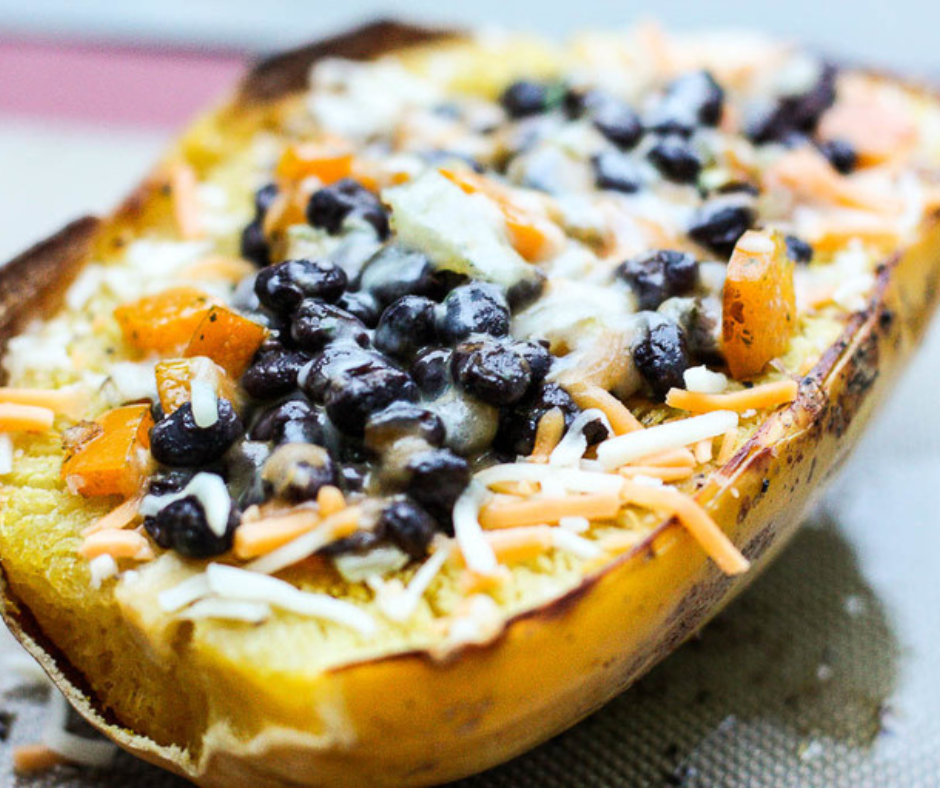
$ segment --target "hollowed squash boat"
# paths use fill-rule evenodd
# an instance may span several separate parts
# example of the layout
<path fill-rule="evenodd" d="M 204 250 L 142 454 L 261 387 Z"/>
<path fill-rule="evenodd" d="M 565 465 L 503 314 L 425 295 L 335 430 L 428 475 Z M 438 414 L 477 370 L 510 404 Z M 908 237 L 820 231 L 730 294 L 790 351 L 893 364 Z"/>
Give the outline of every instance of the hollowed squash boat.
<path fill-rule="evenodd" d="M 7 624 L 86 719 L 125 749 L 205 786 L 426 785 L 474 773 L 519 754 L 593 712 L 702 626 L 783 547 L 919 341 L 937 297 L 940 272 L 940 104 L 930 92 L 894 79 L 835 66 L 788 44 L 737 35 L 668 36 L 654 26 L 578 37 L 564 47 L 518 35 L 469 35 L 381 22 L 265 62 L 252 71 L 229 102 L 199 120 L 129 199 L 106 219 L 80 219 L 0 271 L 6 386 L 0 389 L 2 610 Z"/>

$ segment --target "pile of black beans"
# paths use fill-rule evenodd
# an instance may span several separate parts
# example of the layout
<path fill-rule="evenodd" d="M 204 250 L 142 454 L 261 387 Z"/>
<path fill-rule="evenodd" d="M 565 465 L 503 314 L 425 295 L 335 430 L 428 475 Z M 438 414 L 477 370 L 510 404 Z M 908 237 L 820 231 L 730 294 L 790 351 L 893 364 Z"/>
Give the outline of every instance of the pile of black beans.
<path fill-rule="evenodd" d="M 423 556 L 435 532 L 452 533 L 452 506 L 471 479 L 470 461 L 484 454 L 503 460 L 531 451 L 539 418 L 552 407 L 561 407 L 569 424 L 580 411 L 564 390 L 545 381 L 553 360 L 546 343 L 509 338 L 511 307 L 538 297 L 540 281 L 506 292 L 500 287 L 437 270 L 424 255 L 388 241 L 351 282 L 342 267 L 327 259 L 294 259 L 272 264 L 246 247 L 245 256 L 262 265 L 253 283 L 257 306 L 249 314 L 272 330 L 240 381 L 249 403 L 238 415 L 230 402 L 220 400 L 218 421 L 210 428 L 197 427 L 189 404 L 169 414 L 156 413 L 158 420 L 151 434 L 152 454 L 162 467 L 151 483 L 151 493 L 178 492 L 200 469 L 224 476 L 235 502 L 230 529 L 221 538 L 209 531 L 200 502 L 191 495 L 169 505 L 144 525 L 159 544 L 195 558 L 216 555 L 230 548 L 240 509 L 276 497 L 292 503 L 315 499 L 322 485 L 336 485 L 347 493 L 363 492 L 385 501 L 373 527 L 331 546 L 328 553 L 365 549 L 387 539 L 415 558 Z M 308 221 L 332 234 L 342 233 L 346 218 L 353 215 L 371 224 L 380 240 L 388 237 L 388 216 L 376 197 L 348 179 L 316 192 L 309 202 Z M 269 185 L 257 192 L 257 215 L 242 237 L 254 243 L 253 225 L 260 226 L 276 192 Z"/>

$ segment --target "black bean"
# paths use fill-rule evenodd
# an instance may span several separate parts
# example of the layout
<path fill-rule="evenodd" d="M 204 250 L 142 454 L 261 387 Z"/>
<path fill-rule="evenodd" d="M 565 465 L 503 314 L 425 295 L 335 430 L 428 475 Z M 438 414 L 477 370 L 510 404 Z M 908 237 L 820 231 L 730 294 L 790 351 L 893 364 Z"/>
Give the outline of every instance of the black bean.
<path fill-rule="evenodd" d="M 291 399 L 273 406 L 259 414 L 250 431 L 250 436 L 253 440 L 264 441 L 271 441 L 276 444 L 289 443 L 308 443 L 323 444 L 325 436 L 325 430 L 323 413 L 304 399 Z"/>
<path fill-rule="evenodd" d="M 397 402 L 384 409 L 371 415 L 365 424 L 364 445 L 373 451 L 380 452 L 398 440 L 407 437 L 419 438 L 436 448 L 443 444 L 445 436 L 445 426 L 440 417 L 431 411 L 414 404 L 406 402 Z"/>
<path fill-rule="evenodd" d="M 446 344 L 452 344 L 478 333 L 498 337 L 508 335 L 510 319 L 510 310 L 506 299 L 501 290 L 494 285 L 477 282 L 454 288 L 444 300 L 437 327 L 440 338 Z"/>
<path fill-rule="evenodd" d="M 663 320 L 650 327 L 649 332 L 644 332 L 632 348 L 633 359 L 637 369 L 649 385 L 657 399 L 662 400 L 670 389 L 684 386 L 683 373 L 691 365 L 684 332 L 674 321 Z"/>
<path fill-rule="evenodd" d="M 152 427 L 150 435 L 152 456 L 159 462 L 172 466 L 193 467 L 206 465 L 220 459 L 243 431 L 242 423 L 228 399 L 218 398 L 218 420 L 210 427 L 199 427 L 194 420 L 191 403 L 186 403 Z"/>
<path fill-rule="evenodd" d="M 662 98 L 656 105 L 647 121 L 647 127 L 658 133 L 690 135 L 698 125 L 715 126 L 720 121 L 724 100 L 724 92 L 708 71 L 699 71 L 685 74 L 678 77 L 669 84 Z"/>
<path fill-rule="evenodd" d="M 547 276 L 537 268 L 532 267 L 529 274 L 510 286 L 506 294 L 507 301 L 512 311 L 519 311 L 534 303 L 543 293 L 547 280 Z"/>
<path fill-rule="evenodd" d="M 425 297 L 410 295 L 399 299 L 386 308 L 380 319 L 373 338 L 373 344 L 379 350 L 397 359 L 407 359 L 421 348 L 432 343 L 436 339 L 435 318 L 437 304 Z"/>
<path fill-rule="evenodd" d="M 677 135 L 670 135 L 659 140 L 647 153 L 648 158 L 662 175 L 667 179 L 679 183 L 694 183 L 697 179 L 702 167 L 702 161 L 698 154 L 688 141 Z"/>
<path fill-rule="evenodd" d="M 333 423 L 340 431 L 353 436 L 362 436 L 367 418 L 372 414 L 385 408 L 392 403 L 398 401 L 413 401 L 417 399 L 418 391 L 414 383 L 407 374 L 391 366 L 373 368 L 359 374 L 347 376 L 341 387 L 331 386 L 326 396 L 326 405 L 327 413 Z"/>
<path fill-rule="evenodd" d="M 431 542 L 437 530 L 437 525 L 433 517 L 419 505 L 405 496 L 395 496 L 383 509 L 380 515 L 378 527 L 383 530 L 387 538 L 413 559 L 420 560 L 426 556 Z"/>
<path fill-rule="evenodd" d="M 618 267 L 616 275 L 627 282 L 637 299 L 639 310 L 655 310 L 667 298 L 692 292 L 698 284 L 699 278 L 698 263 L 692 254 L 671 250 L 656 250 L 627 260 Z"/>
<path fill-rule="evenodd" d="M 434 266 L 423 253 L 402 248 L 393 244 L 386 246 L 366 262 L 359 277 L 357 285 L 360 290 L 369 293 L 384 307 L 405 295 L 420 295 L 434 298 L 438 297 L 440 288 L 438 275 Z"/>
<path fill-rule="evenodd" d="M 407 470 L 410 475 L 409 494 L 435 517 L 437 521 L 446 527 L 450 525 L 453 506 L 460 495 L 470 482 L 471 472 L 467 461 L 446 449 L 435 449 L 413 455 L 407 465 Z"/>
<path fill-rule="evenodd" d="M 240 242 L 240 252 L 242 257 L 260 266 L 267 266 L 270 261 L 270 247 L 264 234 L 261 221 L 256 219 L 249 223 L 242 232 Z"/>
<path fill-rule="evenodd" d="M 513 349 L 525 359 L 529 367 L 533 385 L 540 383 L 546 376 L 551 368 L 553 357 L 549 350 L 549 344 L 547 340 L 530 340 L 514 343 Z"/>
<path fill-rule="evenodd" d="M 292 502 L 298 502 L 314 500 L 321 488 L 327 485 L 336 485 L 339 477 L 335 463 L 327 450 L 318 445 L 296 444 L 283 444 L 273 452 L 265 463 L 262 473 L 263 480 L 275 497 Z"/>
<path fill-rule="evenodd" d="M 209 526 L 202 505 L 195 496 L 188 496 L 164 506 L 155 516 L 144 518 L 144 528 L 159 546 L 172 549 L 184 556 L 191 558 L 207 558 L 223 554 L 230 549 L 239 520 L 237 512 L 233 506 L 225 532 L 221 535 L 216 534 Z"/>
<path fill-rule="evenodd" d="M 811 262 L 813 258 L 814 252 L 812 245 L 808 242 L 794 235 L 787 235 L 785 239 L 787 256 L 796 263 L 807 264 Z"/>
<path fill-rule="evenodd" d="M 308 362 L 310 357 L 302 352 L 279 347 L 270 349 L 261 348 L 242 377 L 241 385 L 250 396 L 259 399 L 269 399 L 286 395 L 296 389 L 298 374 L 302 367 Z"/>
<path fill-rule="evenodd" d="M 239 441 L 228 451 L 224 459 L 225 467 L 225 479 L 232 499 L 242 511 L 249 506 L 263 503 L 268 498 L 260 473 L 272 450 L 267 442 L 250 440 L 246 438 Z"/>
<path fill-rule="evenodd" d="M 858 157 L 853 145 L 843 140 L 835 139 L 821 143 L 819 149 L 831 164 L 833 168 L 843 175 L 847 175 L 854 171 L 858 162 Z"/>
<path fill-rule="evenodd" d="M 532 374 L 526 359 L 509 345 L 492 341 L 473 341 L 459 344 L 454 351 L 451 370 L 455 382 L 465 391 L 484 402 L 498 406 L 508 405 L 521 399 L 532 383 Z"/>
<path fill-rule="evenodd" d="M 756 216 L 754 209 L 749 205 L 738 202 L 729 202 L 718 197 L 699 208 L 693 217 L 688 233 L 693 240 L 719 255 L 729 257 L 739 239 L 754 223 Z"/>
<path fill-rule="evenodd" d="M 446 348 L 426 349 L 416 357 L 410 368 L 409 372 L 423 393 L 429 397 L 434 398 L 441 394 L 450 381 L 449 369 L 452 355 L 452 351 Z"/>
<path fill-rule="evenodd" d="M 337 307 L 314 300 L 309 299 L 302 302 L 293 317 L 291 328 L 291 336 L 300 348 L 309 352 L 318 352 L 330 343 L 340 339 L 353 341 L 364 347 L 368 344 L 368 336 L 364 325 L 352 315 Z"/>
<path fill-rule="evenodd" d="M 283 262 L 263 269 L 258 275 L 255 282 L 255 291 L 262 304 L 274 312 L 284 315 L 290 315 L 305 299 L 314 298 L 324 301 L 333 302 L 342 294 L 347 284 L 347 277 L 344 270 L 329 260 L 296 259 Z"/>
<path fill-rule="evenodd" d="M 150 477 L 147 490 L 148 494 L 157 495 L 165 495 L 180 492 L 191 480 L 197 471 L 189 468 L 171 468 L 169 469 L 160 469 Z"/>
<path fill-rule="evenodd" d="M 591 161 L 595 176 L 595 183 L 598 189 L 616 191 L 624 193 L 634 193 L 642 189 L 642 177 L 638 165 L 630 158 L 624 154 L 614 150 L 608 150 L 592 157 Z"/>
<path fill-rule="evenodd" d="M 388 215 L 378 198 L 353 179 L 346 178 L 313 193 L 307 207 L 307 218 L 311 226 L 325 228 L 329 234 L 339 234 L 345 220 L 349 217 L 359 218 L 372 225 L 381 240 L 387 238 L 389 233 Z"/>
<path fill-rule="evenodd" d="M 762 107 L 756 116 L 750 119 L 747 125 L 746 132 L 751 139 L 758 143 L 785 141 L 795 134 L 808 134 L 814 131 L 822 114 L 835 102 L 837 69 L 831 63 L 820 64 L 816 80 L 803 92 L 779 97 L 768 106 Z"/>
<path fill-rule="evenodd" d="M 498 430 L 494 443 L 495 448 L 513 457 L 519 455 L 530 455 L 533 449 L 538 422 L 545 413 L 556 407 L 564 413 L 566 426 L 570 425 L 580 410 L 566 391 L 556 384 L 550 383 L 542 383 L 517 403 L 501 411 Z"/>
<path fill-rule="evenodd" d="M 633 148 L 639 141 L 643 132 L 642 123 L 637 113 L 626 104 L 612 99 L 607 99 L 598 103 L 591 113 L 594 126 L 600 131 L 602 135 L 618 148 L 625 151 Z"/>
<path fill-rule="evenodd" d="M 381 308 L 376 298 L 369 293 L 363 292 L 346 292 L 337 300 L 336 305 L 358 319 L 369 328 L 374 328 L 377 324 L 381 314 Z"/>
<path fill-rule="evenodd" d="M 549 97 L 549 90 L 547 85 L 529 81 L 517 81 L 506 88 L 500 97 L 500 103 L 511 118 L 520 118 L 542 113 L 547 109 Z"/>
<path fill-rule="evenodd" d="M 388 366 L 387 360 L 375 351 L 363 349 L 352 341 L 345 340 L 334 343 L 312 359 L 299 381 L 304 392 L 313 402 L 323 402 L 331 386 L 336 387 L 343 385 L 346 379 L 366 371 Z"/>

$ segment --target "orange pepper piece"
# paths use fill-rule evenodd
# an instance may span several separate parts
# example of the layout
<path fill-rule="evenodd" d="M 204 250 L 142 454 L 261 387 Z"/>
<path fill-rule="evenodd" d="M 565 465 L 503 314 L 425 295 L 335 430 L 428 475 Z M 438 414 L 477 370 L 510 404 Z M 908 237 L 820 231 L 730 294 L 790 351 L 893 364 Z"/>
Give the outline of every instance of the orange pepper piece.
<path fill-rule="evenodd" d="M 143 351 L 171 352 L 185 345 L 197 327 L 213 306 L 214 300 L 205 292 L 189 287 L 175 287 L 152 296 L 147 296 L 117 307 L 114 312 L 125 338 L 130 344 Z"/>
<path fill-rule="evenodd" d="M 197 327 L 184 353 L 185 357 L 205 356 L 211 359 L 230 375 L 234 379 L 240 378 L 268 333 L 266 328 L 224 307 L 213 306 Z"/>
<path fill-rule="evenodd" d="M 302 143 L 290 145 L 284 150 L 276 167 L 275 174 L 279 180 L 298 181 L 311 176 L 317 177 L 323 185 L 329 185 L 350 175 L 354 158 L 351 149 L 340 141 L 334 144 Z"/>
<path fill-rule="evenodd" d="M 746 378 L 759 373 L 769 361 L 785 352 L 797 327 L 793 264 L 786 254 L 785 242 L 779 233 L 748 231 L 737 243 L 728 265 L 723 297 L 723 350 L 731 373 L 736 379 Z"/>
<path fill-rule="evenodd" d="M 169 414 L 191 399 L 191 385 L 194 380 L 204 380 L 212 385 L 217 395 L 225 398 L 234 403 L 236 394 L 235 382 L 216 364 L 211 359 L 204 357 L 170 359 L 158 363 L 155 368 L 155 374 L 160 402 L 164 412 Z"/>
<path fill-rule="evenodd" d="M 148 464 L 147 455 L 141 450 L 150 448 L 149 432 L 153 422 L 149 404 L 138 404 L 120 407 L 107 412 L 95 421 L 101 428 L 100 432 L 80 447 L 63 462 L 61 475 L 72 490 L 86 497 L 111 495 L 132 496 L 138 492 L 145 476 Z"/>

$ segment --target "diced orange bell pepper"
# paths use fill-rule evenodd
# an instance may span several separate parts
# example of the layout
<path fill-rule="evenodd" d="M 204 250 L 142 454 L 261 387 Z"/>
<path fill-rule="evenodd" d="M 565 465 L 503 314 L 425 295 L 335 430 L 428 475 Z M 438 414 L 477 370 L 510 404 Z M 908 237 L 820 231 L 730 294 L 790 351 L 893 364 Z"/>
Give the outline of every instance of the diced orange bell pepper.
<path fill-rule="evenodd" d="M 499 185 L 472 171 L 441 169 L 440 173 L 458 186 L 466 193 L 471 194 L 479 192 L 484 194 L 496 202 L 503 215 L 510 242 L 516 251 L 525 259 L 531 262 L 542 258 L 553 248 L 554 244 L 551 236 L 552 225 L 545 219 L 534 215 L 515 204 L 507 193 Z"/>
<path fill-rule="evenodd" d="M 275 174 L 279 180 L 297 181 L 313 176 L 317 177 L 323 185 L 329 185 L 350 175 L 353 161 L 352 148 L 343 142 L 328 143 L 302 143 L 290 145 L 284 150 L 276 167 Z"/>
<path fill-rule="evenodd" d="M 239 379 L 250 363 L 252 358 L 268 333 L 266 328 L 224 307 L 214 306 L 205 316 L 196 329 L 184 353 L 185 357 L 206 356 L 221 367 L 234 379 Z"/>
<path fill-rule="evenodd" d="M 142 485 L 148 467 L 148 458 L 144 450 L 150 447 L 149 432 L 153 424 L 149 404 L 138 404 L 120 407 L 107 412 L 96 420 L 101 429 L 99 433 L 83 444 L 63 462 L 61 475 L 71 489 L 86 497 L 95 496 L 118 495 L 128 497 L 137 493 Z"/>
<path fill-rule="evenodd" d="M 723 351 L 731 373 L 737 379 L 747 378 L 760 372 L 769 361 L 785 352 L 797 328 L 797 317 L 793 265 L 786 253 L 785 241 L 778 232 L 748 231 L 738 242 L 728 264 L 723 296 Z"/>
<path fill-rule="evenodd" d="M 214 299 L 201 290 L 185 286 L 172 288 L 152 296 L 147 296 L 117 307 L 114 314 L 127 341 L 140 350 L 168 353 L 183 347 L 215 303 Z"/>
<path fill-rule="evenodd" d="M 191 400 L 191 388 L 193 380 L 203 380 L 211 384 L 217 395 L 234 402 L 237 390 L 234 382 L 222 368 L 206 357 L 199 356 L 191 358 L 178 358 L 162 361 L 155 366 L 155 374 L 160 402 L 165 413 L 171 413 L 185 403 Z"/>

